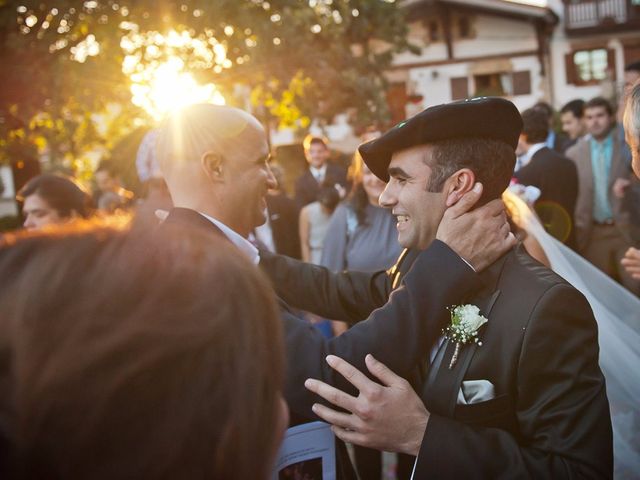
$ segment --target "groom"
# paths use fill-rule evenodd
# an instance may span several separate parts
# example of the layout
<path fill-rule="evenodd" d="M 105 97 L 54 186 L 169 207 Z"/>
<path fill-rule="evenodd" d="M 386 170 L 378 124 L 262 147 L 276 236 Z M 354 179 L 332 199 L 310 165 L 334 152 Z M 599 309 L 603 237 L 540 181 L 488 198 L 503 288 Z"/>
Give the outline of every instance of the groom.
<path fill-rule="evenodd" d="M 306 387 L 343 409 L 338 411 L 321 404 L 314 405 L 313 412 L 334 425 L 334 432 L 345 441 L 369 447 L 418 455 L 414 478 L 612 478 L 612 432 L 604 379 L 598 364 L 598 336 L 596 323 L 587 300 L 572 286 L 533 259 L 518 245 L 480 274 L 485 287 L 465 301 L 489 321 L 475 331 L 478 340 L 449 332 L 433 344 L 430 357 L 424 359 L 427 365 L 419 397 L 407 383 L 369 355 L 366 360 L 367 369 L 383 384 L 375 383 L 357 369 L 334 355 L 326 361 L 358 389 L 357 397 L 317 380 L 307 380 Z M 405 247 L 428 248 L 448 205 L 457 201 L 478 181 L 484 184 L 485 201 L 498 198 L 511 179 L 515 160 L 514 150 L 497 136 L 469 137 L 464 101 L 428 109 L 359 149 L 370 170 L 388 184 L 379 201 L 396 215 L 399 242 Z M 484 119 L 491 126 L 490 114 Z"/>

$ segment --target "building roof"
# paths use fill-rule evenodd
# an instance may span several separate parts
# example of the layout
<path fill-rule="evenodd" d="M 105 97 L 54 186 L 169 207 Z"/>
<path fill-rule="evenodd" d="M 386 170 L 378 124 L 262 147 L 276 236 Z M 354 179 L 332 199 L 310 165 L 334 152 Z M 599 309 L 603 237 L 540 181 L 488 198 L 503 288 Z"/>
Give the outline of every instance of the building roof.
<path fill-rule="evenodd" d="M 536 19 L 544 21 L 545 23 L 554 24 L 558 23 L 558 16 L 549 7 L 527 3 L 518 2 L 511 0 L 403 0 L 402 5 L 413 10 L 417 9 L 423 6 L 447 5 L 464 9 L 517 18 Z"/>

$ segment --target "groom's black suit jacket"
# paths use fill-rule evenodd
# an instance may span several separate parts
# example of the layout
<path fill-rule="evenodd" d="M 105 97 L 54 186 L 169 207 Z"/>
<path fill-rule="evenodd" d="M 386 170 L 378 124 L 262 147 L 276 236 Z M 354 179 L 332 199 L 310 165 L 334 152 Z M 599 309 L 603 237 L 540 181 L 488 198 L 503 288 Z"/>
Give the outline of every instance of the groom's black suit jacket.
<path fill-rule="evenodd" d="M 408 375 L 419 359 L 425 356 L 429 348 L 438 336 L 447 316 L 445 306 L 460 302 L 478 289 L 481 285 L 479 278 L 459 257 L 443 243 L 435 242 L 431 248 L 421 253 L 415 261 L 403 284 L 396 289 L 387 302 L 388 291 L 377 296 L 376 303 L 385 305 L 371 313 L 367 321 L 360 323 L 338 337 L 328 340 L 315 328 L 292 313 L 285 301 L 279 299 L 284 330 L 287 361 L 285 395 L 290 411 L 293 424 L 318 419 L 311 411 L 311 406 L 320 399 L 305 389 L 304 382 L 308 377 L 317 378 L 344 390 L 354 392 L 353 387 L 340 375 L 327 366 L 324 358 L 329 354 L 334 354 L 347 360 L 361 370 L 366 370 L 364 359 L 367 353 L 371 353 L 402 375 Z M 202 229 L 214 235 L 224 236 L 218 228 L 197 212 L 182 208 L 174 208 L 162 225 Z M 368 296 L 383 282 L 384 273 L 367 294 L 367 287 L 357 294 Z M 368 278 L 369 274 L 355 274 L 357 284 Z M 292 269 L 285 277 L 289 283 L 294 279 L 296 270 Z M 286 262 L 293 262 L 299 265 L 307 265 L 289 258 L 275 256 Z M 426 273 L 440 270 L 441 274 L 436 278 Z"/>
<path fill-rule="evenodd" d="M 431 414 L 419 456 L 414 478 L 484 478 L 610 478 L 612 474 L 612 432 L 604 379 L 598 365 L 597 326 L 590 307 L 584 297 L 563 279 L 536 262 L 519 246 L 480 274 L 485 287 L 466 301 L 478 306 L 489 321 L 480 331 L 482 346 L 471 345 L 462 347 L 456 365 L 449 369 L 455 346 L 446 340 L 439 349 L 422 385 L 422 397 Z M 382 272 L 367 275 L 343 273 L 336 275 L 316 267 L 311 268 L 277 257 L 267 256 L 262 263 L 272 277 L 278 279 L 278 290 L 296 306 L 317 312 L 328 317 L 354 321 L 367 316 L 367 309 L 379 306 L 402 273 L 408 270 L 413 253 L 409 252 L 403 262 L 389 275 Z M 457 405 L 457 397 L 463 381 L 486 380 L 493 384 L 496 393 L 492 399 L 467 405 Z M 422 271 L 425 280 L 439 277 L 443 270 Z M 404 344 L 397 344 L 397 350 L 402 352 Z"/>

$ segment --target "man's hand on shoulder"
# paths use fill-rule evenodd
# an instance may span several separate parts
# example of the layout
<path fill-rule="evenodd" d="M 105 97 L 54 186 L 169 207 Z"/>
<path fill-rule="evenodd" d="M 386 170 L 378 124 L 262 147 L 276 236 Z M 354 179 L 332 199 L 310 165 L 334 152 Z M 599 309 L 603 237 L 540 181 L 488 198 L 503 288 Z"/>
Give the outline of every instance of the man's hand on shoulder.
<path fill-rule="evenodd" d="M 306 388 L 349 413 L 340 412 L 320 404 L 315 404 L 312 409 L 318 416 L 332 425 L 332 429 L 337 437 L 347 442 L 376 449 L 417 455 L 425 433 L 429 417 L 429 413 L 421 400 L 407 381 L 397 375 L 371 355 L 367 355 L 365 362 L 370 372 L 381 381 L 382 385 L 371 380 L 361 372 L 343 359 L 329 355 L 326 362 L 344 377 L 360 391 L 357 398 L 318 380 L 308 379 L 305 383 Z"/>
<path fill-rule="evenodd" d="M 504 204 L 501 199 L 494 200 L 479 208 L 471 210 L 480 198 L 482 194 L 482 185 L 477 183 L 473 189 L 465 194 L 457 203 L 446 210 L 435 237 L 445 243 L 477 271 L 481 271 L 494 262 L 516 244 L 516 239 L 511 230 L 506 216 Z"/>

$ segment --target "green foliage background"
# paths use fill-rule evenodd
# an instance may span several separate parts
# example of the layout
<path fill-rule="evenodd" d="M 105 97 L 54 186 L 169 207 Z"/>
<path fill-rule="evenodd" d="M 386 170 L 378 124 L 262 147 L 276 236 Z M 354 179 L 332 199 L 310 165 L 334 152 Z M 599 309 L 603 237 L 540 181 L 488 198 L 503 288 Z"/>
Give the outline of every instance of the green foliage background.
<path fill-rule="evenodd" d="M 313 118 L 327 123 L 339 112 L 349 112 L 351 121 L 357 127 L 385 121 L 388 115 L 383 74 L 394 53 L 413 48 L 406 41 L 406 26 L 402 9 L 392 0 L 123 0 L 72 1 L 68 0 L 0 0 L 0 162 L 46 158 L 52 168 L 59 164 L 88 176 L 87 152 L 98 151 L 107 156 L 122 142 L 154 124 L 146 113 L 131 103 L 130 80 L 122 71 L 124 55 L 121 40 L 132 31 L 165 33 L 171 29 L 188 32 L 192 37 L 222 43 L 226 48 L 229 61 L 225 66 L 204 64 L 187 48 L 179 54 L 198 81 L 216 83 L 229 104 L 251 109 L 269 127 L 287 126 L 304 130 Z M 99 54 L 87 57 L 83 63 L 73 59 L 74 49 L 92 35 L 100 46 Z M 140 64 L 161 61 L 164 56 L 177 52 L 161 49 L 152 55 L 147 45 L 136 51 Z"/>

